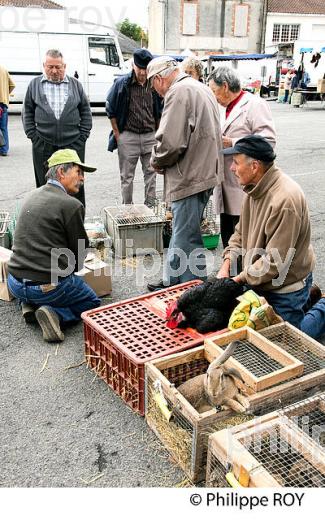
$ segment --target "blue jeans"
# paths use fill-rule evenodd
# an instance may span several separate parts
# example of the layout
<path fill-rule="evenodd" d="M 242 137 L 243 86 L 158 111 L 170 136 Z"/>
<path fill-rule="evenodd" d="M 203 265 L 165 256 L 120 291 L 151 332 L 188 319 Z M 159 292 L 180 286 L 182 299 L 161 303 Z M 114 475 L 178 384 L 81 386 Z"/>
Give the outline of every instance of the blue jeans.
<path fill-rule="evenodd" d="M 4 145 L 0 147 L 0 153 L 5 153 L 7 154 L 9 150 L 9 146 L 8 125 L 8 108 L 5 104 L 1 103 L 0 102 L 0 106 L 2 110 L 2 115 L 0 118 L 0 128 L 2 132 L 5 141 Z"/>
<path fill-rule="evenodd" d="M 172 234 L 167 254 L 167 259 L 164 276 L 164 281 L 171 285 L 182 283 L 195 279 L 206 279 L 206 261 L 202 237 L 200 228 L 204 210 L 211 194 L 213 190 L 207 190 L 171 203 L 171 207 L 173 215 L 173 223 Z M 190 254 L 196 250 L 196 259 Z"/>
<path fill-rule="evenodd" d="M 42 291 L 42 286 L 33 286 L 17 280 L 10 273 L 8 276 L 8 286 L 11 293 L 22 302 L 31 304 L 39 307 L 44 305 L 53 309 L 58 315 L 61 323 L 72 322 L 79 320 L 82 312 L 98 307 L 101 302 L 95 293 L 80 277 L 73 274 L 59 281 L 57 286 L 52 290 L 45 292 Z"/>
<path fill-rule="evenodd" d="M 276 313 L 280 315 L 283 319 L 299 329 L 301 328 L 301 324 L 305 316 L 304 307 L 308 302 L 309 298 L 309 293 L 312 283 L 312 272 L 306 278 L 304 287 L 300 290 L 289 293 L 281 294 L 273 292 L 258 292 L 260 295 L 265 297 L 268 302 L 274 309 Z"/>
<path fill-rule="evenodd" d="M 307 334 L 316 340 L 325 334 L 325 298 L 321 298 L 312 308 L 307 311 L 301 323 L 301 331 Z"/>

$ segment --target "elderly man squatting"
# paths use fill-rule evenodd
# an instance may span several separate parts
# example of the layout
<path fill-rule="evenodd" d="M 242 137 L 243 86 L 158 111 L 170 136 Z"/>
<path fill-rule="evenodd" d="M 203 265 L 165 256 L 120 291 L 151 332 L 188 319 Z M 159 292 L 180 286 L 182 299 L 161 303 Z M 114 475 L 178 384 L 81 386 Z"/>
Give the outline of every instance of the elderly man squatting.
<path fill-rule="evenodd" d="M 311 230 L 309 213 L 305 196 L 297 183 L 284 173 L 274 164 L 275 154 L 269 142 L 261 136 L 252 135 L 237 141 L 234 147 L 225 149 L 222 153 L 232 156 L 231 170 L 248 196 L 244 200 L 239 222 L 223 254 L 224 261 L 218 274 L 218 278 L 232 276 L 236 282 L 247 285 L 266 298 L 268 302 L 283 319 L 314 337 L 318 337 L 325 332 L 325 300 L 320 300 L 311 310 L 309 301 L 315 257 L 311 242 Z M 242 270 L 236 275 L 237 259 L 240 254 L 242 258 Z M 319 314 L 323 308 L 322 320 Z M 317 305 L 317 317 L 314 310 Z"/>
<path fill-rule="evenodd" d="M 34 190 L 25 198 L 20 211 L 14 237 L 13 252 L 8 265 L 8 285 L 11 293 L 23 303 L 31 305 L 30 314 L 25 316 L 26 321 L 32 321 L 34 307 L 36 319 L 42 329 L 44 341 L 61 341 L 65 338 L 60 326 L 79 320 L 82 312 L 100 306 L 100 301 L 93 290 L 78 276 L 73 273 L 82 268 L 87 248 L 89 244 L 83 222 L 85 213 L 82 203 L 72 196 L 78 192 L 84 181 L 84 171 L 92 172 L 97 169 L 83 164 L 74 150 L 64 149 L 54 153 L 48 160 L 47 184 Z"/>

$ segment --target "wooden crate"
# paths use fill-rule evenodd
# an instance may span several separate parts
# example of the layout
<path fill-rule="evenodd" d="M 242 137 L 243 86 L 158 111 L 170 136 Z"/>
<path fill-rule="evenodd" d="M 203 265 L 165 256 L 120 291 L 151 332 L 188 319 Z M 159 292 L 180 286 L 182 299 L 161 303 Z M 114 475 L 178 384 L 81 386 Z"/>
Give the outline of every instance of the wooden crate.
<path fill-rule="evenodd" d="M 288 323 L 284 322 L 261 330 L 258 333 L 269 340 L 274 344 L 279 346 L 284 350 L 301 361 L 304 365 L 304 371 L 302 375 L 284 383 L 258 393 L 250 398 L 252 407 L 254 410 L 265 407 L 271 398 L 278 401 L 278 408 L 284 401 L 297 400 L 303 397 L 303 392 L 316 386 L 325 384 L 325 346 L 310 337 Z M 290 404 L 289 402 L 284 404 Z"/>
<path fill-rule="evenodd" d="M 181 354 L 176 354 L 146 363 L 145 405 L 146 419 L 148 424 L 184 471 L 192 482 L 196 483 L 204 480 L 208 441 L 209 435 L 214 431 L 246 421 L 250 416 L 244 414 L 239 415 L 232 411 L 217 411 L 213 409 L 201 414 L 197 412 L 175 387 L 194 376 L 205 373 L 209 364 L 217 354 L 216 349 L 210 347 L 209 351 L 202 345 Z M 160 387 L 169 408 L 173 412 L 172 419 L 168 422 L 164 415 L 155 398 L 157 381 Z"/>
<path fill-rule="evenodd" d="M 208 436 L 215 431 L 246 420 L 245 414 L 243 417 L 231 411 L 219 411 L 213 410 L 199 414 L 178 391 L 176 387 L 187 380 L 206 371 L 209 364 L 219 354 L 219 347 L 223 347 L 232 341 L 243 338 L 252 333 L 250 329 L 244 328 L 237 331 L 227 332 L 213 338 L 213 341 L 185 352 L 171 355 L 146 363 L 145 406 L 146 421 L 185 472 L 194 483 L 204 479 L 207 453 Z M 270 388 L 256 392 L 247 383 L 238 385 L 247 396 L 250 402 L 250 412 L 265 413 L 276 409 L 304 397 L 303 391 L 320 383 L 325 383 L 325 369 L 316 370 L 316 365 L 311 362 L 308 353 L 312 355 L 311 359 L 324 360 L 325 367 L 325 347 L 295 329 L 289 326 L 291 345 L 294 341 L 294 337 L 298 334 L 299 340 L 295 344 L 295 357 L 316 371 L 308 370 L 308 374 L 294 377 L 291 381 L 279 383 Z M 169 407 L 173 412 L 173 420 L 168 423 L 154 399 L 154 385 L 155 381 L 160 381 L 162 390 Z M 286 328 L 277 329 L 277 334 L 285 334 Z M 256 332 L 252 335 L 259 335 L 263 341 L 261 334 Z M 282 348 L 286 351 L 285 344 Z M 282 327 L 278 325 L 273 327 Z"/>
<path fill-rule="evenodd" d="M 279 415 L 286 418 L 290 427 L 295 429 L 305 436 L 312 440 L 320 450 L 323 450 L 325 461 L 325 392 L 317 394 L 314 396 L 298 402 L 279 411 Z"/>
<path fill-rule="evenodd" d="M 275 412 L 230 429 L 217 432 L 209 437 L 206 482 L 208 487 L 217 487 L 228 485 L 227 476 L 230 472 L 242 487 L 325 487 L 325 463 L 324 452 L 317 447 L 313 441 L 305 436 L 303 432 L 292 428 L 286 417 Z"/>
<path fill-rule="evenodd" d="M 260 391 L 302 374 L 304 370 L 304 364 L 277 345 L 272 344 L 269 340 L 256 333 L 254 330 L 245 328 L 238 331 L 238 339 L 242 342 L 236 349 L 233 355 L 226 361 L 225 366 L 234 368 L 238 370 L 247 384 L 256 392 Z M 221 347 L 230 343 L 227 336 L 221 339 L 211 338 L 205 340 L 205 346 L 214 346 L 220 354 L 224 351 Z"/>

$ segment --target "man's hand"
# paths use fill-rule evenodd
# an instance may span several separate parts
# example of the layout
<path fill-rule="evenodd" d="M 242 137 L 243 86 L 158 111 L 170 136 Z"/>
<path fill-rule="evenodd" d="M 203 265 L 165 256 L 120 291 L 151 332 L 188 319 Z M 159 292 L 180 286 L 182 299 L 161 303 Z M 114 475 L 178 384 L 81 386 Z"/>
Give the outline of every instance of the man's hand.
<path fill-rule="evenodd" d="M 150 168 L 153 172 L 154 171 L 159 174 L 165 174 L 165 170 L 164 169 L 160 169 L 157 165 L 153 163 L 152 158 L 150 161 Z"/>
<path fill-rule="evenodd" d="M 120 136 L 120 132 L 117 130 L 113 130 L 113 133 L 116 140 L 117 143 L 118 141 Z"/>
<path fill-rule="evenodd" d="M 228 278 L 230 274 L 230 260 L 228 259 L 226 259 L 222 265 L 217 275 L 217 278 Z"/>
<path fill-rule="evenodd" d="M 227 148 L 232 147 L 232 139 L 224 136 L 222 136 L 223 146 L 223 148 Z"/>

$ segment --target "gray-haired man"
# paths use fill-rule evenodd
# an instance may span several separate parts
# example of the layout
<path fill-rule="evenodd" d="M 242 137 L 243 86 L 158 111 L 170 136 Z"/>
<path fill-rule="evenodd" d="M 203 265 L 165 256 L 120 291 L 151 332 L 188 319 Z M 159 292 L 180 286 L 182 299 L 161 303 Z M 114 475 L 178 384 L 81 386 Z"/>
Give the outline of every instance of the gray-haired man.
<path fill-rule="evenodd" d="M 148 284 L 149 291 L 199 278 L 204 279 L 206 275 L 204 250 L 200 228 L 203 212 L 214 187 L 218 184 L 217 166 L 218 156 L 222 149 L 221 136 L 217 103 L 209 88 L 180 71 L 176 61 L 168 56 L 153 59 L 148 65 L 147 74 L 152 86 L 164 99 L 164 108 L 156 138 L 157 142 L 152 151 L 151 164 L 156 171 L 164 175 L 165 198 L 171 205 L 173 216 L 173 230 L 168 252 L 164 279 L 155 284 Z"/>
<path fill-rule="evenodd" d="M 47 51 L 44 64 L 44 74 L 33 79 L 29 85 L 26 94 L 22 114 L 23 124 L 26 135 L 32 142 L 33 158 L 35 177 L 37 187 L 44 185 L 46 181 L 45 176 L 47 171 L 46 162 L 53 153 L 60 149 L 67 148 L 75 150 L 83 162 L 85 158 L 85 143 L 89 136 L 92 125 L 92 117 L 89 102 L 81 84 L 77 79 L 66 75 L 66 66 L 62 53 L 54 49 Z M 84 187 L 82 186 L 76 197 L 85 205 Z"/>
<path fill-rule="evenodd" d="M 35 316 L 42 330 L 44 341 L 62 341 L 65 337 L 59 325 L 79 320 L 82 312 L 99 306 L 100 301 L 92 289 L 78 276 L 73 273 L 82 267 L 88 243 L 88 239 L 83 223 L 85 210 L 80 201 L 69 195 L 77 194 L 83 183 L 85 171 L 91 172 L 97 169 L 83 164 L 74 150 L 64 149 L 54 153 L 48 160 L 47 184 L 31 192 L 25 199 L 21 208 L 14 237 L 13 252 L 8 265 L 8 285 L 11 293 L 23 303 L 35 306 Z"/>

